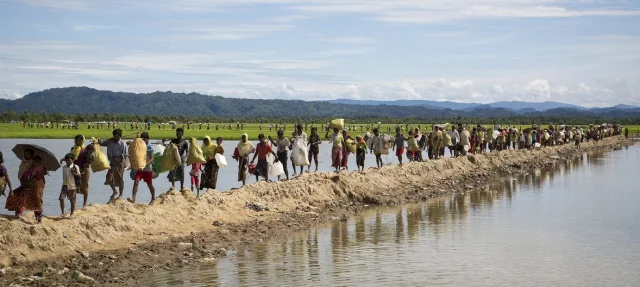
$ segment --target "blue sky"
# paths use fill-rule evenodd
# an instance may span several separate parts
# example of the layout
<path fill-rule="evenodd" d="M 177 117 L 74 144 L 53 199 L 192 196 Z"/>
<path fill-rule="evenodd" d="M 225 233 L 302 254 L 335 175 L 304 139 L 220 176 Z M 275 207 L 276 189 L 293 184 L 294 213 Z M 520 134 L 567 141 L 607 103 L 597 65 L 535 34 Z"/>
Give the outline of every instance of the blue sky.
<path fill-rule="evenodd" d="M 553 100 L 589 106 L 608 106 L 620 103 L 640 105 L 640 1 L 556 0 L 323 0 L 155 0 L 95 0 L 0 0 L 0 98 L 17 98 L 28 93 L 54 87 L 83 86 L 119 91 L 146 92 L 156 91 L 195 92 L 229 97 L 298 99 L 311 100 L 340 98 L 385 100 L 400 99 L 446 100 L 462 102 L 489 102 L 507 100 L 540 101 Z"/>

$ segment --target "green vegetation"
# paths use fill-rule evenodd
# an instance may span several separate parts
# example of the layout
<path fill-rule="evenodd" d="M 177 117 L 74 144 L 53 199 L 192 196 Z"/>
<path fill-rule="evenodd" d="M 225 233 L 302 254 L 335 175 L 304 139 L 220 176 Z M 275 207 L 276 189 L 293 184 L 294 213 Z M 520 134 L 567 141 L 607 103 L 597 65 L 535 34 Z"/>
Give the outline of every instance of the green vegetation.
<path fill-rule="evenodd" d="M 55 128 L 23 128 L 22 124 L 16 123 L 11 124 L 5 123 L 0 125 L 0 138 L 19 138 L 42 139 L 71 139 L 78 134 L 82 134 L 89 139 L 92 137 L 106 138 L 110 138 L 112 130 L 105 126 L 100 129 L 88 129 L 87 124 L 80 124 L 78 129 L 68 129 L 59 127 Z M 269 132 L 269 124 L 263 124 L 262 131 L 260 131 L 259 124 L 245 124 L 243 130 L 236 130 L 236 124 L 232 125 L 232 130 L 222 129 L 222 124 L 218 124 L 218 130 L 215 130 L 216 123 L 210 124 L 211 130 L 207 132 L 207 127 L 204 123 L 201 130 L 199 125 L 190 125 L 190 129 L 185 131 L 185 136 L 201 139 L 207 135 L 213 138 L 217 137 L 221 137 L 226 140 L 239 140 L 243 133 L 247 133 L 252 140 L 257 139 L 258 134 L 262 133 L 268 136 L 276 137 L 276 131 L 275 127 Z M 175 132 L 170 125 L 166 125 L 164 130 L 153 123 L 148 131 L 152 139 L 158 139 L 171 138 L 175 136 Z M 124 124 L 119 124 L 115 128 L 121 128 L 126 138 L 133 138 L 137 132 L 145 131 L 142 129 L 135 129 L 131 130 L 130 126 L 124 127 Z M 367 124 L 356 124 L 356 129 L 350 133 L 358 135 L 364 134 L 367 130 Z M 380 124 L 381 132 L 386 133 L 389 131 L 394 132 L 395 124 Z M 630 134 L 640 134 L 640 125 L 635 125 L 631 126 L 624 126 L 629 128 Z M 422 132 L 431 131 L 431 124 L 420 124 Z M 285 135 L 290 134 L 294 128 L 294 124 L 287 124 Z M 323 137 L 326 133 L 319 126 L 319 132 Z M 409 128 L 416 128 L 419 124 L 408 124 Z M 306 133 L 310 134 L 311 125 L 307 125 Z M 182 123 L 175 126 L 178 127 L 183 127 Z M 493 126 L 488 123 L 483 126 Z M 187 126 L 185 123 L 184 127 L 186 130 Z M 514 126 L 519 128 L 519 124 Z M 405 134 L 407 125 L 405 125 Z"/>
<path fill-rule="evenodd" d="M 29 94 L 18 100 L 0 100 L 0 121 L 60 122 L 66 120 L 77 122 L 109 121 L 128 122 L 166 122 L 170 120 L 181 122 L 201 122 L 290 123 L 325 123 L 334 118 L 345 118 L 348 122 L 369 123 L 383 122 L 388 123 L 425 122 L 445 122 L 458 123 L 484 122 L 502 124 L 513 123 L 517 124 L 550 123 L 582 124 L 601 123 L 640 124 L 640 109 L 623 110 L 614 108 L 601 110 L 597 112 L 562 108 L 522 114 L 503 108 L 481 107 L 470 111 L 432 108 L 421 106 L 368 105 L 336 104 L 318 101 L 241 99 L 190 93 L 157 92 L 145 94 L 139 94 L 96 90 L 84 87 L 50 89 Z"/>

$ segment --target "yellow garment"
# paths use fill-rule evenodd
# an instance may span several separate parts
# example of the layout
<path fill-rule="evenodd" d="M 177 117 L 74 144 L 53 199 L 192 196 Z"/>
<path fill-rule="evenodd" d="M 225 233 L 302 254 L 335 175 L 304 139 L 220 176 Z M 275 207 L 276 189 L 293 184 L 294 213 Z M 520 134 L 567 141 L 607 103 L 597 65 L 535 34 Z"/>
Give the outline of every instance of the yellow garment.
<path fill-rule="evenodd" d="M 32 161 L 33 160 L 22 160 L 19 166 L 18 177 L 20 180 L 25 172 L 31 167 Z"/>
<path fill-rule="evenodd" d="M 419 150 L 419 146 L 417 140 L 412 136 L 410 136 L 407 140 L 408 145 L 407 149 L 409 150 L 407 151 L 417 151 Z"/>
<path fill-rule="evenodd" d="M 71 148 L 71 152 L 74 156 L 75 159 L 78 159 L 81 151 L 83 150 L 85 146 L 84 145 L 85 138 L 86 137 L 82 136 L 82 145 L 79 146 L 75 145 Z"/>
<path fill-rule="evenodd" d="M 245 142 L 240 141 L 237 146 L 239 156 L 241 157 L 245 157 L 247 156 L 253 151 L 254 147 L 252 143 L 248 140 L 248 137 L 246 133 L 245 132 L 244 136 L 247 137 L 247 141 Z"/>
<path fill-rule="evenodd" d="M 205 136 L 204 139 L 208 141 L 210 143 L 208 145 L 204 144 L 204 140 L 201 149 L 202 149 L 204 158 L 207 160 L 213 159 L 211 158 L 215 156 L 217 148 L 217 146 L 216 144 L 212 142 L 211 138 L 209 136 Z"/>
<path fill-rule="evenodd" d="M 344 140 L 341 134 L 334 134 L 332 137 L 333 146 L 339 146 L 341 147 Z"/>
<path fill-rule="evenodd" d="M 447 133 L 444 133 L 445 137 L 444 135 L 444 146 L 446 147 L 451 146 L 453 145 L 451 136 Z"/>
<path fill-rule="evenodd" d="M 203 151 L 200 146 L 199 147 L 198 141 L 194 136 L 190 141 L 189 148 L 189 152 L 188 157 L 185 164 L 190 165 L 196 163 L 205 163 L 206 161 L 203 155 Z"/>

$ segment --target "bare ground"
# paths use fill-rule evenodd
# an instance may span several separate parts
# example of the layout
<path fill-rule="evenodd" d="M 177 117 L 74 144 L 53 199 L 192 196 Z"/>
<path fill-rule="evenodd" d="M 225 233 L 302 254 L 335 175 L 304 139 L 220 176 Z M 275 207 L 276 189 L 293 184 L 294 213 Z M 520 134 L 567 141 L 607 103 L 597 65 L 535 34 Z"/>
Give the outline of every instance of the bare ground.
<path fill-rule="evenodd" d="M 542 167 L 580 155 L 586 151 L 614 149 L 628 143 L 623 137 L 612 137 L 598 143 L 583 143 L 580 151 L 571 145 L 532 150 L 495 152 L 488 154 L 416 163 L 408 163 L 403 166 L 386 166 L 380 169 L 368 169 L 363 175 L 353 172 L 305 174 L 289 181 L 273 183 L 262 182 L 224 193 L 211 191 L 196 199 L 191 192 L 181 193 L 173 190 L 163 194 L 153 206 L 119 201 L 110 205 L 94 204 L 76 213 L 73 219 L 45 218 L 42 224 L 36 224 L 32 214 L 18 220 L 0 216 L 0 286 L 66 286 L 77 284 L 71 278 L 71 272 L 76 269 L 95 279 L 95 285 L 110 286 L 135 286 L 140 278 L 152 275 L 156 270 L 176 268 L 189 264 L 214 261 L 226 254 L 226 250 L 242 244 L 250 244 L 310 227 L 321 222 L 343 219 L 369 205 L 392 205 L 425 200 L 431 197 L 473 189 L 483 185 L 489 180 Z M 183 245 L 179 243 L 191 243 L 191 247 Z"/>

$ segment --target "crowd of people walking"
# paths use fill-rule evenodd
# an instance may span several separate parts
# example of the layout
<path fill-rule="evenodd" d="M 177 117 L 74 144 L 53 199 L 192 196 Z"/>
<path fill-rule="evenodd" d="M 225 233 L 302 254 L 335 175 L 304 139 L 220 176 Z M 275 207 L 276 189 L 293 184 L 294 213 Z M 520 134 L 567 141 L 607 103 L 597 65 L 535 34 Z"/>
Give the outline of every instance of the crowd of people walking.
<path fill-rule="evenodd" d="M 405 136 L 403 127 L 397 125 L 394 136 L 380 132 L 378 127 L 354 137 L 349 133 L 356 129 L 333 127 L 333 133 L 327 126 L 325 137 L 331 146 L 331 167 L 338 173 L 348 169 L 350 155 L 355 154 L 358 173 L 364 171 L 366 154 L 374 154 L 377 168 L 383 167 L 382 156 L 394 152 L 401 166 L 405 157 L 410 162 L 419 162 L 438 159 L 446 156 L 446 148 L 452 157 L 496 151 L 543 148 L 549 146 L 573 144 L 578 148 L 583 141 L 598 141 L 606 137 L 623 134 L 623 128 L 617 125 L 593 125 L 582 127 L 564 125 L 543 127 L 535 125 L 525 128 L 495 126 L 490 128 L 480 125 L 474 126 L 459 125 L 434 125 L 431 131 L 422 133 L 419 127 L 409 131 Z M 83 196 L 82 208 L 87 205 L 91 165 L 96 159 L 96 149 L 105 147 L 108 164 L 105 185 L 110 187 L 112 193 L 109 203 L 123 198 L 125 172 L 129 169 L 128 148 L 133 142 L 122 139 L 122 129 L 114 129 L 110 139 L 95 139 L 87 146 L 84 135 L 77 135 L 69 152 L 55 163 L 51 163 L 50 154 L 43 148 L 33 145 L 26 145 L 21 149 L 14 148 L 14 152 L 21 159 L 18 171 L 19 186 L 15 188 L 4 165 L 4 156 L 0 151 L 0 191 L 7 197 L 5 207 L 19 217 L 26 211 L 34 211 L 37 222 L 42 220 L 43 196 L 48 170 L 56 170 L 62 163 L 62 184 L 59 197 L 62 216 L 72 216 L 75 210 L 77 193 Z M 280 180 L 290 180 L 290 166 L 294 177 L 305 172 L 318 171 L 318 158 L 322 138 L 318 132 L 318 127 L 312 126 L 310 137 L 305 133 L 305 126 L 298 124 L 288 138 L 283 129 L 278 129 L 276 139 L 259 133 L 257 145 L 253 144 L 246 133 L 242 135 L 231 157 L 238 162 L 237 180 L 244 186 L 248 175 L 254 175 L 257 182 L 261 178 L 268 182 L 270 176 L 274 176 L 270 169 L 277 169 L 276 177 Z M 190 164 L 189 176 L 192 190 L 199 196 L 201 190 L 216 189 L 220 165 L 218 160 L 224 160 L 223 140 L 220 136 L 214 140 L 209 136 L 205 136 L 200 147 L 204 161 Z M 146 146 L 146 160 L 141 168 L 130 172 L 133 181 L 132 196 L 126 199 L 135 204 L 140 181 L 145 182 L 151 194 L 151 205 L 155 200 L 155 189 L 152 181 L 158 176 L 155 158 L 159 153 L 150 142 L 149 132 L 142 132 L 138 136 Z M 176 138 L 161 140 L 162 146 L 174 146 L 180 159 L 176 167 L 168 171 L 167 177 L 174 189 L 179 182 L 180 191 L 184 191 L 186 160 L 189 156 L 190 146 L 198 140 L 185 137 L 183 128 L 176 128 Z M 71 203 L 70 215 L 65 214 L 65 200 Z M 628 129 L 624 133 L 628 137 Z"/>

